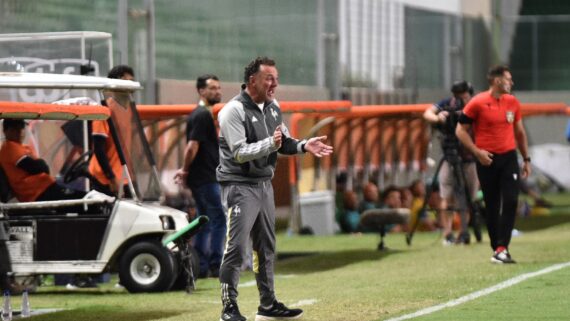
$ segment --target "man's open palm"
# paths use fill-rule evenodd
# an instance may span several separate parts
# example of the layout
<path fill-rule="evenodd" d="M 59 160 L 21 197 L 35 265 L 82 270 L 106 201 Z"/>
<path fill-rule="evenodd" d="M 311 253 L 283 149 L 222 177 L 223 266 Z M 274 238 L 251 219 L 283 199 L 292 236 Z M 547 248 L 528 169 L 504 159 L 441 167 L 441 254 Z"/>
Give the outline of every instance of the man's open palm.
<path fill-rule="evenodd" d="M 314 137 L 309 139 L 306 143 L 304 147 L 305 151 L 309 152 L 317 157 L 321 157 L 330 155 L 333 151 L 333 147 L 325 144 L 324 142 L 327 138 L 327 136 L 322 136 L 318 137 Z"/>

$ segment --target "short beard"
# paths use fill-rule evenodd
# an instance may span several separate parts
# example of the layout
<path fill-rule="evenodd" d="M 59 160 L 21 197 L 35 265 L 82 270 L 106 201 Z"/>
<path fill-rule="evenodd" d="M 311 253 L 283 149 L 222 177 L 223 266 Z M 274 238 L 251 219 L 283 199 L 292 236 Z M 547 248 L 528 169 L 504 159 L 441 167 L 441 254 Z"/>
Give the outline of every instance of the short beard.
<path fill-rule="evenodd" d="M 220 103 L 221 99 L 215 98 L 211 99 L 207 99 L 208 104 L 211 106 L 216 105 L 214 104 Z"/>

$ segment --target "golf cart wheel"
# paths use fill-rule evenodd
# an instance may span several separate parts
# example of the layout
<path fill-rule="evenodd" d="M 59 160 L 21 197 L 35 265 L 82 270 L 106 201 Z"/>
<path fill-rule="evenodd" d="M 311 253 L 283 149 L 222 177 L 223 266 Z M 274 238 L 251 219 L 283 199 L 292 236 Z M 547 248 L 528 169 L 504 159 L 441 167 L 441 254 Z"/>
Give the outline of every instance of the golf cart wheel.
<path fill-rule="evenodd" d="M 120 261 L 119 274 L 121 284 L 131 293 L 144 292 L 159 292 L 169 290 L 178 274 L 178 269 L 174 259 L 169 250 L 157 242 L 143 241 L 145 242 L 135 243 L 125 251 Z"/>

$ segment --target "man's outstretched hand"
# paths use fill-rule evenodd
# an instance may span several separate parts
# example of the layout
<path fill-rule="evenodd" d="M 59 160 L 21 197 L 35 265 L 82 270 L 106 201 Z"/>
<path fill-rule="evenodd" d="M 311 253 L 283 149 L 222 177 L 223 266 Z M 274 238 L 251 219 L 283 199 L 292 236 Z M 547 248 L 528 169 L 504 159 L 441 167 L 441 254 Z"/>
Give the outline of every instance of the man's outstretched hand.
<path fill-rule="evenodd" d="M 327 136 L 321 136 L 319 137 L 313 137 L 307 140 L 304 147 L 305 151 L 310 153 L 317 157 L 321 157 L 330 155 L 333 151 L 333 147 L 325 144 L 324 142 L 327 138 Z"/>

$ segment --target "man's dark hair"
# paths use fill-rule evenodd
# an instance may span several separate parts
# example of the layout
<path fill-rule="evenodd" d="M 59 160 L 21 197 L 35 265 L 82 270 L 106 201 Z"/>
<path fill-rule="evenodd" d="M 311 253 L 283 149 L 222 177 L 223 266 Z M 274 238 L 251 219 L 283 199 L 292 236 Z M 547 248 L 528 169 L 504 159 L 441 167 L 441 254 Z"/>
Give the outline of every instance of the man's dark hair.
<path fill-rule="evenodd" d="M 389 185 L 389 186 L 385 188 L 385 189 L 382 193 L 381 197 L 381 201 L 383 204 L 389 195 L 391 193 L 395 191 L 401 193 L 400 189 L 397 187 L 393 185 Z"/>
<path fill-rule="evenodd" d="M 473 87 L 470 82 L 468 82 L 464 80 L 460 81 L 457 81 L 452 84 L 451 91 L 454 95 L 458 95 L 467 92 L 472 96 L 473 96 L 474 91 Z"/>
<path fill-rule="evenodd" d="M 205 74 L 198 77 L 196 83 L 196 89 L 198 90 L 203 89 L 207 87 L 207 80 L 212 79 L 218 81 L 219 81 L 218 77 L 212 74 Z"/>
<path fill-rule="evenodd" d="M 124 65 L 117 65 L 112 68 L 109 72 L 107 76 L 108 78 L 115 79 L 121 79 L 125 74 L 129 74 L 133 76 L 134 77 L 135 75 L 133 70 L 130 66 Z"/>
<path fill-rule="evenodd" d="M 502 65 L 499 65 L 491 67 L 488 71 L 487 76 L 488 83 L 492 85 L 493 80 L 498 77 L 502 77 L 503 76 L 505 72 L 510 72 L 510 70 L 508 66 Z"/>
<path fill-rule="evenodd" d="M 267 57 L 258 57 L 252 61 L 245 67 L 244 74 L 244 82 L 246 85 L 249 81 L 249 78 L 260 70 L 260 65 L 274 66 L 276 65 L 275 61 Z"/>
<path fill-rule="evenodd" d="M 3 130 L 5 131 L 11 128 L 15 128 L 22 129 L 24 128 L 26 124 L 24 120 L 20 119 L 8 119 L 8 118 L 3 120 Z"/>

